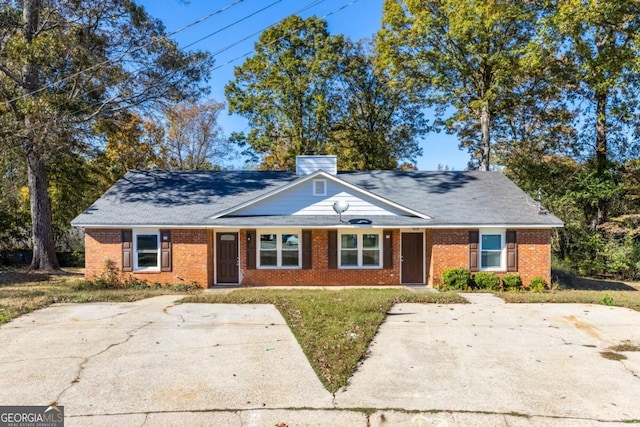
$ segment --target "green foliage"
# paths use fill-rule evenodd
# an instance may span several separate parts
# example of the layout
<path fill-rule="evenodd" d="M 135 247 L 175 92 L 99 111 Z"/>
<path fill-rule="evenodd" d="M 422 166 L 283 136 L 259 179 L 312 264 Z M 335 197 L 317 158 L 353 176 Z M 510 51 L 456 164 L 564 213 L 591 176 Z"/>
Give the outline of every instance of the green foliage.
<path fill-rule="evenodd" d="M 543 277 L 533 277 L 530 283 L 529 290 L 532 292 L 543 292 L 547 290 L 548 289 L 548 285 L 546 281 Z"/>
<path fill-rule="evenodd" d="M 608 294 L 604 294 L 600 300 L 600 304 L 608 306 L 612 306 L 615 305 L 614 299 L 609 295 Z"/>
<path fill-rule="evenodd" d="M 465 268 L 459 267 L 461 268 L 452 268 L 445 270 L 442 274 L 442 278 L 443 286 L 444 290 L 465 290 L 468 288 L 471 281 L 471 275 L 469 270 Z"/>
<path fill-rule="evenodd" d="M 128 0 L 114 0 L 98 5 L 88 0 L 72 1 L 53 0 L 49 1 L 8 2 L 1 13 L 0 40 L 0 137 L 2 151 L 9 150 L 29 177 L 26 181 L 29 191 L 33 227 L 31 238 L 34 247 L 33 268 L 44 269 L 59 268 L 54 256 L 54 239 L 62 228 L 68 229 L 68 219 L 88 205 L 92 186 L 84 173 L 87 159 L 93 155 L 91 144 L 97 140 L 90 125 L 101 118 L 110 118 L 117 112 L 134 108 L 141 111 L 164 103 L 198 96 L 206 90 L 201 84 L 207 78 L 211 64 L 210 55 L 199 52 L 184 52 L 166 36 L 162 23 L 146 14 L 143 8 Z M 66 182 L 67 167 L 71 178 Z"/>
<path fill-rule="evenodd" d="M 511 273 L 503 276 L 502 281 L 503 289 L 506 291 L 516 291 L 522 288 L 522 280 L 520 275 L 516 273 Z"/>
<path fill-rule="evenodd" d="M 341 61 L 336 64 L 337 70 L 336 82 L 341 90 L 332 97 L 336 103 L 336 114 L 332 128 L 330 147 L 338 156 L 340 170 L 381 170 L 398 168 L 401 162 L 410 163 L 423 153 L 416 138 L 426 131 L 427 125 L 422 108 L 422 99 L 392 79 L 387 70 L 379 66 L 375 51 L 375 45 L 371 42 L 366 41 L 355 43 L 345 42 Z"/>
<path fill-rule="evenodd" d="M 92 284 L 95 288 L 102 289 L 109 289 L 122 288 L 124 285 L 124 279 L 121 275 L 120 270 L 115 262 L 110 259 L 106 259 L 104 265 L 103 270 L 94 280 Z"/>
<path fill-rule="evenodd" d="M 291 16 L 263 33 L 255 47 L 256 53 L 235 70 L 235 80 L 227 84 L 225 91 L 231 113 L 241 115 L 248 119 L 251 129 L 247 134 L 234 134 L 231 139 L 237 144 L 248 147 L 246 154 L 252 154 L 255 161 L 260 161 L 262 169 L 294 169 L 296 155 L 312 152 L 324 152 L 338 155 L 340 170 L 396 169 L 403 162 L 413 162 L 422 151 L 416 138 L 426 132 L 426 124 L 419 95 L 391 78 L 387 70 L 379 66 L 372 48 L 365 42 L 354 42 L 329 34 L 326 21 L 314 17 L 303 19 L 297 16 Z"/>
<path fill-rule="evenodd" d="M 234 139 L 239 142 L 248 144 L 256 154 L 267 157 L 263 160 L 264 167 L 271 169 L 293 169 L 295 165 L 295 156 L 325 149 L 329 137 L 328 133 L 333 104 L 330 100 L 330 83 L 343 41 L 342 37 L 329 35 L 326 21 L 313 17 L 304 19 L 293 15 L 263 32 L 255 46 L 256 54 L 234 69 L 235 80 L 227 84 L 225 91 L 230 113 L 243 115 L 249 122 L 251 130 L 247 135 L 236 135 Z"/>
<path fill-rule="evenodd" d="M 198 283 L 186 283 L 170 284 L 150 283 L 146 280 L 141 279 L 121 273 L 116 263 L 111 260 L 106 260 L 103 270 L 98 277 L 94 278 L 94 280 L 89 282 L 81 282 L 73 287 L 77 290 L 101 290 L 118 289 L 141 290 L 161 290 L 165 289 L 177 292 L 194 292 L 202 289 Z"/>
<path fill-rule="evenodd" d="M 431 1 L 386 0 L 384 4 L 383 27 L 378 36 L 382 60 L 392 71 L 393 75 L 405 78 L 411 90 L 424 92 L 425 101 L 442 120 L 437 123 L 438 127 L 457 133 L 462 145 L 467 147 L 474 157 L 478 157 L 482 169 L 488 170 L 491 145 L 491 132 L 495 132 L 493 122 L 507 116 L 515 117 L 519 106 L 524 100 L 535 99 L 542 106 L 547 97 L 554 94 L 547 88 L 542 96 L 540 90 L 546 80 L 541 78 L 549 52 L 537 44 L 536 25 L 539 12 L 534 3 L 515 0 L 498 2 L 472 1 L 462 2 L 455 0 Z M 538 108 L 534 111 L 542 111 L 546 108 Z M 451 117 L 444 116 L 452 111 Z"/>
<path fill-rule="evenodd" d="M 492 272 L 479 272 L 473 275 L 473 281 L 474 283 L 479 289 L 496 290 L 500 287 L 500 277 L 496 273 Z"/>

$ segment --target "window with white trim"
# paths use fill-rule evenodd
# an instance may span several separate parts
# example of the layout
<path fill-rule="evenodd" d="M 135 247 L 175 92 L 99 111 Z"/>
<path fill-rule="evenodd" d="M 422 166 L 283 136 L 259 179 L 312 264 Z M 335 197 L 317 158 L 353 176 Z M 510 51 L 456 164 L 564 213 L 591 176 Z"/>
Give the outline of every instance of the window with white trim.
<path fill-rule="evenodd" d="M 271 231 L 259 230 L 257 234 L 259 239 L 258 252 L 258 266 L 262 268 L 299 268 L 301 260 L 301 234 L 299 230 Z"/>
<path fill-rule="evenodd" d="M 373 232 L 369 230 L 365 231 L 352 231 L 340 233 L 339 242 L 339 266 L 342 268 L 380 268 L 382 265 L 381 233 Z"/>
<path fill-rule="evenodd" d="M 159 250 L 160 234 L 158 230 L 134 230 L 133 237 L 133 264 L 134 270 L 140 271 L 147 270 L 152 271 L 160 269 L 160 261 Z"/>
<path fill-rule="evenodd" d="M 505 229 L 496 229 L 494 230 L 480 230 L 480 260 L 479 265 L 481 270 L 505 270 Z"/>
<path fill-rule="evenodd" d="M 314 179 L 313 182 L 313 195 L 316 196 L 326 196 L 327 192 L 327 188 L 326 179 Z"/>

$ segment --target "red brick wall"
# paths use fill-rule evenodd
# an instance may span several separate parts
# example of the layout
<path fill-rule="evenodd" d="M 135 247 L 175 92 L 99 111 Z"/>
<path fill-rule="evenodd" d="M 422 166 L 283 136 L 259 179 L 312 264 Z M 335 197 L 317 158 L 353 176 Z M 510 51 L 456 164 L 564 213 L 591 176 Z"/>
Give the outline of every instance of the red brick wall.
<path fill-rule="evenodd" d="M 313 270 L 289 269 L 264 269 L 246 270 L 246 233 L 243 229 L 240 233 L 241 284 L 249 286 L 270 285 L 276 286 L 283 285 L 398 285 L 400 281 L 400 230 L 394 230 L 393 235 L 394 260 L 392 269 L 329 269 L 327 256 L 328 248 L 328 230 L 313 230 L 312 235 L 313 246 L 312 257 Z M 212 286 L 214 282 L 214 232 L 210 230 L 171 230 L 172 244 L 172 272 L 136 272 L 123 274 L 153 283 L 166 283 L 175 284 L 196 282 L 203 287 Z M 451 230 L 445 229 L 436 229 L 425 232 L 426 267 L 428 284 L 434 286 L 441 285 L 441 274 L 445 269 L 455 267 L 468 267 L 469 248 L 468 243 L 468 229 Z M 534 276 L 541 276 L 550 282 L 550 230 L 517 230 L 519 272 L 526 286 Z M 121 230 L 87 229 L 85 238 L 86 278 L 92 279 L 104 272 L 106 260 L 111 259 L 119 269 L 122 264 L 121 241 Z"/>
<path fill-rule="evenodd" d="M 439 286 L 441 283 L 441 276 L 443 271 L 449 268 L 458 267 L 469 268 L 469 258 L 468 229 L 436 229 L 428 231 L 431 242 L 431 247 L 429 263 L 431 273 L 428 279 L 428 284 L 432 286 Z"/>
<path fill-rule="evenodd" d="M 523 280 L 523 284 L 528 287 L 532 278 L 539 276 L 544 277 L 548 284 L 551 284 L 551 248 L 550 241 L 551 231 L 548 229 L 540 230 L 517 230 L 517 237 L 518 261 L 518 268 Z"/>
<path fill-rule="evenodd" d="M 213 246 L 210 233 L 203 229 L 177 229 L 171 230 L 172 250 L 172 272 L 142 272 L 122 273 L 123 278 L 131 277 L 151 283 L 185 284 L 196 283 L 203 287 L 207 287 L 213 281 L 207 261 L 211 259 Z M 100 275 L 105 271 L 105 264 L 107 260 L 112 260 L 120 271 L 122 264 L 121 230 L 113 229 L 87 229 L 85 236 L 85 276 L 88 281 Z"/>
<path fill-rule="evenodd" d="M 244 229 L 240 234 L 241 248 L 240 252 L 241 264 L 242 285 L 253 286 L 267 285 L 276 286 L 309 285 L 329 286 L 368 285 L 398 285 L 400 280 L 399 257 L 400 233 L 397 229 L 393 231 L 393 248 L 394 252 L 393 269 L 328 269 L 328 230 L 312 230 L 312 237 L 313 246 L 312 255 L 312 269 L 308 270 L 294 269 L 262 269 L 246 270 L 246 233 Z"/>
<path fill-rule="evenodd" d="M 444 229 L 429 231 L 429 237 L 432 241 L 431 254 L 429 259 L 430 269 L 428 284 L 436 287 L 441 285 L 441 275 L 444 270 L 455 267 L 469 267 L 469 252 L 468 235 L 469 229 L 458 229 L 454 230 Z M 524 285 L 528 286 L 533 277 L 542 276 L 550 283 L 551 258 L 550 251 L 550 229 L 517 229 L 518 272 L 521 276 Z M 507 272 L 496 272 L 501 276 Z"/>

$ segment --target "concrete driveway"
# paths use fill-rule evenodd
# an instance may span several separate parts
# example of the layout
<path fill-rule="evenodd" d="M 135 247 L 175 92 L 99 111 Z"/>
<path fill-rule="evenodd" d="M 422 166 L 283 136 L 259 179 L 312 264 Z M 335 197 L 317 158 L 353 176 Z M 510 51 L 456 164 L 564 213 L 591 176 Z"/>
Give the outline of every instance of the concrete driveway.
<path fill-rule="evenodd" d="M 56 305 L 24 316 L 0 328 L 0 379 L 0 405 L 46 405 L 54 401 L 65 406 L 66 425 L 142 425 L 149 414 L 190 411 L 213 411 L 230 409 L 332 407 L 332 398 L 319 381 L 279 312 L 272 305 L 240 305 L 174 304 L 182 297 L 162 296 L 132 303 L 66 304 Z M 150 420 L 148 425 L 159 424 Z"/>
<path fill-rule="evenodd" d="M 640 420 L 640 352 L 619 352 L 628 358 L 618 361 L 604 358 L 600 353 L 621 342 L 640 344 L 640 313 L 625 309 L 586 305 L 506 305 L 493 298 L 467 296 L 478 304 L 458 305 L 396 305 L 375 338 L 369 356 L 354 376 L 349 387 L 332 396 L 323 388 L 277 309 L 268 305 L 231 305 L 177 304 L 178 296 L 163 296 L 132 303 L 60 304 L 27 315 L 0 327 L 0 405 L 44 405 L 54 402 L 65 406 L 66 426 L 145 426 L 199 425 L 292 426 L 491 425 L 517 426 L 538 425 L 611 425 L 624 420 Z"/>
<path fill-rule="evenodd" d="M 640 345 L 640 313 L 633 310 L 595 305 L 565 304 L 505 304 L 496 297 L 479 295 L 476 299 L 479 304 L 459 305 L 434 305 L 400 304 L 394 307 L 372 343 L 369 356 L 353 377 L 349 386 L 336 395 L 337 407 L 403 408 L 409 410 L 435 410 L 459 412 L 515 413 L 533 417 L 547 417 L 550 425 L 578 422 L 635 420 L 640 423 L 640 351 L 629 351 L 606 354 L 611 347 L 623 343 Z M 622 355 L 625 360 L 611 360 L 604 356 Z"/>

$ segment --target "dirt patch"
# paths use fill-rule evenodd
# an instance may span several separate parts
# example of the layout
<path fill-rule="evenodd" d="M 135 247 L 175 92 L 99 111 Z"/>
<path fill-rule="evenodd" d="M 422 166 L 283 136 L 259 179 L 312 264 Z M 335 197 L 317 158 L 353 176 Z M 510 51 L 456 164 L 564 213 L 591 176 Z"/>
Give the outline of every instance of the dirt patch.
<path fill-rule="evenodd" d="M 636 352 L 640 351 L 640 345 L 635 344 L 629 341 L 623 341 L 623 342 L 615 346 L 610 347 L 609 350 L 617 352 Z"/>
<path fill-rule="evenodd" d="M 604 352 L 600 352 L 601 356 L 606 359 L 618 361 L 622 360 L 626 360 L 628 358 L 624 355 L 616 352 L 610 351 L 602 351 Z"/>
<path fill-rule="evenodd" d="M 600 336 L 600 331 L 595 327 L 585 322 L 578 320 L 575 315 L 572 315 L 564 317 L 578 329 L 588 335 L 600 341 L 607 341 Z"/>

